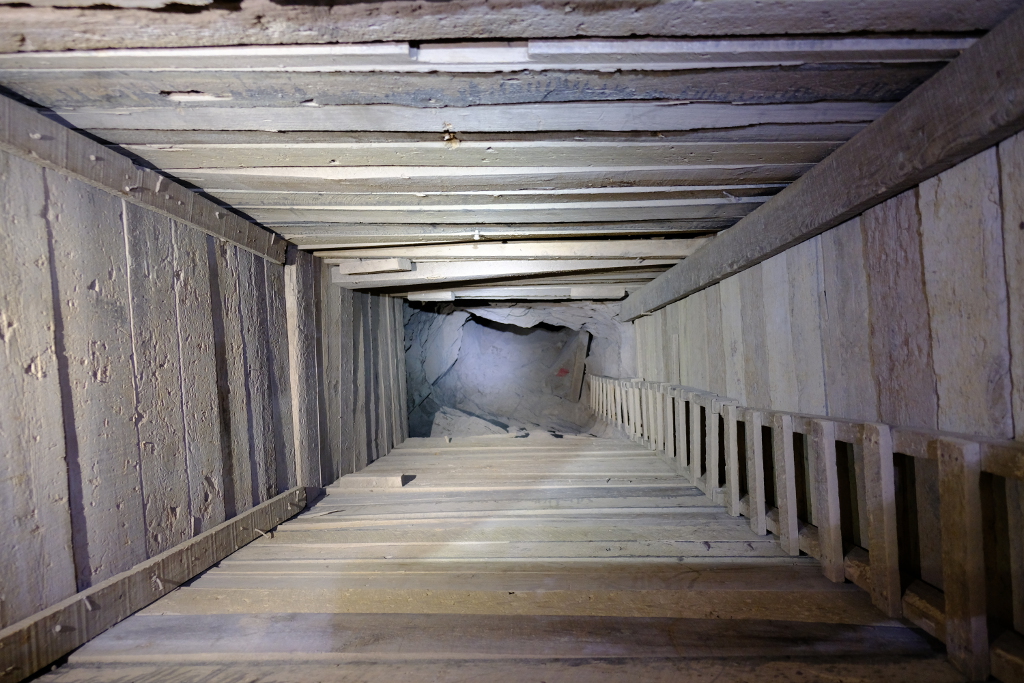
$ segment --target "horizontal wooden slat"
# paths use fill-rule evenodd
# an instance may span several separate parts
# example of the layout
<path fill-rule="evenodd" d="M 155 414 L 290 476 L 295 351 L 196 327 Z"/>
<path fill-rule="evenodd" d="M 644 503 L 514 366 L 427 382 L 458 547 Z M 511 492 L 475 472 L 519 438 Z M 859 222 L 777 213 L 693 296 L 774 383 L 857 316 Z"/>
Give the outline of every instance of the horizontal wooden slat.
<path fill-rule="evenodd" d="M 391 105 L 350 105 L 302 107 L 204 108 L 146 108 L 57 110 L 57 114 L 74 126 L 96 132 L 106 128 L 125 128 L 164 130 L 278 130 L 427 131 L 476 131 L 481 132 L 598 130 L 602 131 L 683 130 L 712 127 L 720 128 L 770 123 L 813 123 L 873 121 L 892 107 L 887 103 L 820 103 L 764 105 L 696 104 L 683 101 L 665 101 L 655 103 L 631 102 L 531 104 L 429 109 Z"/>
<path fill-rule="evenodd" d="M 502 243 L 480 241 L 460 244 L 417 246 L 320 251 L 313 253 L 329 264 L 335 264 L 347 259 L 402 257 L 419 261 L 432 260 L 444 261 L 469 259 L 478 260 L 527 259 L 593 258 L 600 259 L 621 258 L 625 259 L 648 258 L 686 258 L 709 238 L 691 238 L 687 239 L 574 241 L 525 241 Z"/>
<path fill-rule="evenodd" d="M 436 291 L 417 293 L 408 293 L 407 298 L 411 301 L 450 301 L 458 299 L 502 300 L 515 299 L 546 300 L 597 300 L 620 299 L 624 297 L 626 291 L 623 286 L 590 286 L 522 286 L 469 288 L 450 291 Z"/>

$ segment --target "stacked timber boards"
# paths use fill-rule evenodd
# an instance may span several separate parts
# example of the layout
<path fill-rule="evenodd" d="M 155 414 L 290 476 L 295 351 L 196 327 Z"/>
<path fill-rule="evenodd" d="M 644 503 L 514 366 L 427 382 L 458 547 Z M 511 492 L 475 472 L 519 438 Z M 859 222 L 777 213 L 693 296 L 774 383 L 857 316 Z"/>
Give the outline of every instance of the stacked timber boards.
<path fill-rule="evenodd" d="M 855 680 L 961 681 L 927 637 L 882 616 L 853 584 L 830 584 L 812 559 L 785 557 L 772 536 L 759 537 L 674 474 L 658 455 L 627 442 L 535 434 L 525 438 L 410 439 L 385 458 L 331 487 L 318 505 L 77 651 L 48 681 L 265 681 L 526 680 L 549 681 L 640 680 L 814 680 L 826 676 Z"/>

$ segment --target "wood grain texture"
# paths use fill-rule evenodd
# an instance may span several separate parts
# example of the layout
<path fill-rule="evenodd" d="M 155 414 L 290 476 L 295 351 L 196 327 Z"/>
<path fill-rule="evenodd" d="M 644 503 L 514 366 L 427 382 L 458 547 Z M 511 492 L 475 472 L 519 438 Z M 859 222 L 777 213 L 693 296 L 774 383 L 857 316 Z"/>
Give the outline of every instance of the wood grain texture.
<path fill-rule="evenodd" d="M 708 347 L 707 324 L 707 307 L 705 294 L 701 292 L 694 296 L 689 302 L 687 314 L 690 318 L 689 333 L 689 363 L 690 367 L 689 372 L 691 385 L 704 391 L 709 389 Z"/>
<path fill-rule="evenodd" d="M 727 388 L 727 375 L 723 328 L 721 293 L 721 288 L 717 285 L 706 290 L 707 349 L 708 367 L 708 389 L 719 396 L 728 397 Z"/>
<path fill-rule="evenodd" d="M 0 510 L 7 521 L 0 547 L 0 630 L 76 592 L 76 584 L 66 464 L 60 380 L 54 334 L 53 265 L 50 252 L 47 219 L 38 209 L 45 204 L 43 169 L 0 151 L 0 236 L 8 247 L 0 252 L 0 341 L 4 352 L 0 356 L 0 385 L 6 388 L 0 409 L 0 477 Z"/>
<path fill-rule="evenodd" d="M 1001 177 L 1001 192 L 1003 219 L 1003 244 L 1008 292 L 1008 301 L 1011 361 L 1011 375 L 1014 433 L 1016 439 L 1024 441 L 1024 226 L 1024 140 L 1024 135 L 1018 134 L 999 145 L 998 152 Z"/>
<path fill-rule="evenodd" d="M 941 430 L 1003 438 L 1013 437 L 1006 281 L 999 189 L 999 173 L 996 149 L 990 149 L 920 185 L 921 230 L 925 289 L 928 302 L 938 401 L 938 426 Z"/>
<path fill-rule="evenodd" d="M 896 196 L 869 210 L 861 217 L 864 243 L 864 259 L 868 288 L 872 363 L 879 404 L 879 418 L 890 424 L 936 429 L 938 403 L 927 297 L 925 293 L 921 238 L 921 216 L 918 211 L 918 191 L 913 189 Z"/>
<path fill-rule="evenodd" d="M 325 485 L 334 481 L 341 475 L 350 472 L 342 467 L 346 450 L 342 448 L 341 430 L 348 417 L 342 410 L 342 402 L 346 389 L 342 384 L 340 368 L 342 343 L 341 338 L 345 333 L 343 322 L 349 314 L 349 310 L 343 310 L 341 288 L 331 283 L 329 269 L 325 267 L 321 269 L 321 279 L 318 284 L 321 291 L 321 336 L 323 364 L 321 377 L 323 396 L 321 430 L 321 455 L 322 481 Z"/>
<path fill-rule="evenodd" d="M 1018 10 L 941 72 L 792 185 L 682 263 L 625 300 L 622 316 L 629 320 L 673 302 L 835 226 L 957 164 L 1019 131 L 1024 124 L 1024 44 L 1018 38 L 1024 30 L 1024 10 Z M 902 163 L 874 163 L 875 159 L 899 159 Z"/>
<path fill-rule="evenodd" d="M 146 543 L 148 556 L 154 556 L 192 537 L 193 527 L 190 513 L 191 499 L 188 476 L 182 476 L 182 451 L 185 441 L 178 321 L 176 298 L 167 294 L 174 289 L 175 274 L 173 228 L 168 218 L 123 202 L 123 238 L 127 247 L 131 312 L 132 365 L 134 370 L 136 424 L 147 530 Z"/>
<path fill-rule="evenodd" d="M 767 335 L 764 313 L 763 279 L 761 266 L 757 266 L 738 275 L 741 297 L 742 325 L 744 360 L 744 381 L 746 397 L 746 405 L 756 408 L 767 409 L 771 407 L 770 381 L 767 354 Z"/>
<path fill-rule="evenodd" d="M 790 249 L 786 254 L 786 263 L 789 276 L 789 305 L 798 411 L 806 414 L 819 415 L 827 414 L 824 368 L 824 355 L 822 334 L 823 276 L 821 265 L 821 237 L 815 237 Z"/>
<path fill-rule="evenodd" d="M 736 401 L 741 405 L 746 405 L 747 399 L 746 387 L 745 358 L 740 278 L 738 276 L 725 279 L 720 285 L 722 314 L 722 343 L 725 359 L 725 396 Z"/>
<path fill-rule="evenodd" d="M 244 353 L 246 405 L 249 428 L 253 505 L 258 504 L 270 498 L 276 490 L 276 459 L 274 451 L 274 430 L 270 378 L 267 320 L 267 294 L 264 261 L 255 259 L 251 254 L 239 252 L 240 307 Z"/>
<path fill-rule="evenodd" d="M 132 369 L 131 303 L 129 297 L 129 276 L 120 200 L 70 178 L 44 170 L 44 209 L 49 225 L 60 315 L 54 327 L 63 344 L 66 377 L 62 392 L 70 405 L 64 415 L 69 473 L 69 488 L 78 588 L 85 589 L 146 559 L 146 519 L 140 471 L 139 443 L 134 421 L 136 401 Z"/>
<path fill-rule="evenodd" d="M 902 616 L 902 594 L 899 561 L 899 541 L 897 535 L 897 506 L 891 429 L 885 424 L 866 424 L 864 428 L 863 449 L 865 491 L 864 496 L 871 541 L 870 567 L 872 600 L 875 605 L 890 617 Z"/>
<path fill-rule="evenodd" d="M 321 486 L 318 368 L 316 346 L 316 301 L 315 290 L 319 284 L 315 279 L 313 264 L 315 257 L 306 252 L 292 250 L 294 260 L 285 265 L 286 306 L 289 361 L 289 378 L 291 385 L 292 411 L 296 477 L 298 486 Z"/>
<path fill-rule="evenodd" d="M 761 265 L 765 333 L 770 405 L 775 410 L 794 412 L 799 410 L 799 400 L 791 319 L 789 276 L 786 252 L 765 261 Z"/>
<path fill-rule="evenodd" d="M 224 521 L 225 513 L 221 420 L 219 412 L 217 379 L 218 375 L 210 266 L 208 252 L 208 236 L 187 225 L 175 222 L 172 228 L 175 276 L 174 285 L 177 307 L 177 325 L 180 358 L 185 460 L 188 475 L 192 534 L 199 534 Z"/>
<path fill-rule="evenodd" d="M 822 264 L 824 276 L 824 295 L 826 303 L 823 330 L 827 408 L 830 416 L 859 420 L 877 420 L 877 399 L 870 353 L 870 336 L 867 285 L 864 263 L 861 221 L 858 217 L 822 235 Z"/>
<path fill-rule="evenodd" d="M 274 463 L 276 474 L 276 485 L 273 490 L 274 496 L 297 485 L 296 475 L 297 455 L 295 447 L 294 422 L 292 416 L 293 405 L 289 355 L 288 322 L 286 302 L 285 266 L 264 262 L 266 284 L 267 320 L 266 331 L 268 338 L 268 373 L 271 405 Z"/>

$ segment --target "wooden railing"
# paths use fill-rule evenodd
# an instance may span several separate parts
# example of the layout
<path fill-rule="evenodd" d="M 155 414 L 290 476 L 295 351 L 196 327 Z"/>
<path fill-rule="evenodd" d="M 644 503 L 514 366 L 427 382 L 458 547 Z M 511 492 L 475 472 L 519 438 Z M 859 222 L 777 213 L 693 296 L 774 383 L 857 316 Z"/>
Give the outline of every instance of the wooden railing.
<path fill-rule="evenodd" d="M 658 382 L 590 376 L 587 398 L 598 417 L 624 431 L 630 438 L 664 454 L 680 474 L 734 516 L 743 515 L 757 534 L 776 533 L 782 548 L 794 556 L 803 552 L 819 560 L 824 575 L 833 581 L 850 580 L 868 592 L 874 604 L 888 616 L 906 618 L 946 644 L 949 660 L 972 680 L 984 680 L 990 673 L 1006 683 L 1024 680 L 1024 554 L 1024 443 L 839 419 L 748 408 L 709 392 Z M 926 548 L 932 548 L 931 584 L 922 579 Z M 914 481 L 938 484 L 924 489 Z"/>

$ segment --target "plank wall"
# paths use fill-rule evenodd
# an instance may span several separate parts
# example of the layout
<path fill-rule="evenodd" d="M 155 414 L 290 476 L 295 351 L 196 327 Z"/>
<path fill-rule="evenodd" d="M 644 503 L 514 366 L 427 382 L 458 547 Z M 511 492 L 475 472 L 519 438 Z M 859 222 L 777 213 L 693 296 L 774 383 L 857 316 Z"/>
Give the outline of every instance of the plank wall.
<path fill-rule="evenodd" d="M 833 229 L 696 294 L 637 321 L 638 374 L 644 379 L 679 384 L 719 394 L 749 407 L 867 421 L 998 438 L 1024 438 L 1024 134 L 1019 134 Z"/>
<path fill-rule="evenodd" d="M 49 168 L 0 152 L 0 387 L 0 513 L 7 522 L 0 538 L 0 630 L 161 553 L 296 486 L 321 486 L 382 456 L 405 436 L 402 384 L 404 353 L 399 299 L 348 292 L 326 284 L 327 269 L 309 254 L 291 253 L 285 267 Z"/>

